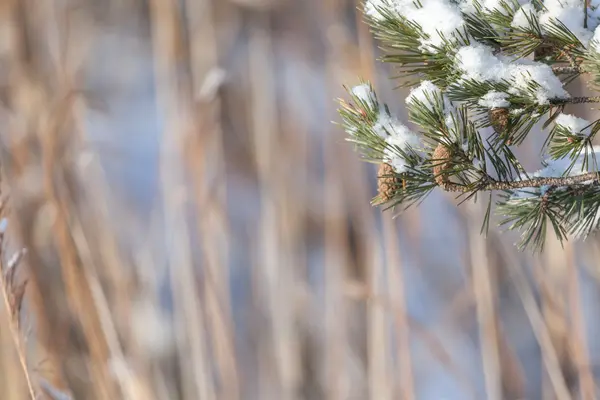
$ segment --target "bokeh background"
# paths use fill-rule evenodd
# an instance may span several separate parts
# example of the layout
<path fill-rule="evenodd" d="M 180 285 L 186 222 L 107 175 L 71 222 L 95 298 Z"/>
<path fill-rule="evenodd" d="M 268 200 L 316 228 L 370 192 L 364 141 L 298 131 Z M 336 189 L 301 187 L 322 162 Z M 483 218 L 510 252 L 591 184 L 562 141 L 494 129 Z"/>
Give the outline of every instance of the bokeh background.
<path fill-rule="evenodd" d="M 464 204 L 458 209 L 456 199 L 437 190 L 418 208 L 396 217 L 368 204 L 376 192 L 376 166 L 361 162 L 337 125 L 336 98 L 346 96 L 343 87 L 368 78 L 393 111 L 406 121 L 403 103 L 408 89 L 398 89 L 393 69 L 376 61 L 379 52 L 353 0 L 0 0 L 0 138 L 3 174 L 2 190 L 8 227 L 3 235 L 3 290 L 0 325 L 0 399 L 203 399 L 388 399 L 441 400 L 594 399 L 598 393 L 600 249 L 596 239 L 561 245 L 550 238 L 543 254 L 520 253 L 513 244 L 519 236 L 492 228 L 487 237 L 480 235 L 484 205 Z M 541 134 L 526 144 L 519 153 L 528 169 L 538 169 Z M 572 95 L 585 90 L 582 81 L 571 84 Z M 590 110 L 571 110 L 583 118 Z"/>

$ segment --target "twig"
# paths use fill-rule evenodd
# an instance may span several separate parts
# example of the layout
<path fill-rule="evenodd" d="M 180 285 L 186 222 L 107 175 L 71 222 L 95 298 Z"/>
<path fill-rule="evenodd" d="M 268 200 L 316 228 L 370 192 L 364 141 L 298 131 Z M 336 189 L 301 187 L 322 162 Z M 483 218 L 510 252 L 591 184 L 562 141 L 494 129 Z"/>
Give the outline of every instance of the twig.
<path fill-rule="evenodd" d="M 8 324 L 11 335 L 26 382 L 30 398 L 36 400 L 37 398 L 29 371 L 27 363 L 26 357 L 18 327 L 15 322 L 18 315 L 23 294 L 24 285 L 19 287 L 19 295 L 10 297 L 9 292 L 13 288 L 12 279 L 8 280 L 4 272 L 4 268 L 0 268 L 0 283 L 3 301 L 8 314 Z M 9 262 L 9 272 L 12 277 L 13 271 L 18 264 L 20 257 L 14 259 L 14 262 Z M 0 246 L 3 241 L 4 235 L 0 234 Z M 2 258 L 0 265 L 4 267 L 4 261 Z M 3 249 L 0 249 L 0 256 L 2 255 Z M 23 253 L 21 250 L 18 255 Z"/>
<path fill-rule="evenodd" d="M 552 66 L 552 71 L 556 74 L 578 74 L 583 72 L 581 68 L 579 66 L 575 66 L 569 65 L 571 66 Z"/>
<path fill-rule="evenodd" d="M 540 177 L 517 181 L 492 181 L 488 183 L 474 187 L 447 182 L 439 186 L 445 190 L 451 192 L 460 192 L 464 193 L 469 192 L 476 188 L 479 191 L 508 190 L 528 188 L 533 188 L 545 186 L 555 186 L 559 187 L 570 186 L 590 181 L 599 182 L 600 176 L 597 172 L 590 172 L 584 174 L 567 177 Z"/>
<path fill-rule="evenodd" d="M 550 104 L 555 105 L 575 104 L 590 103 L 600 103 L 600 96 L 594 96 L 590 97 L 584 96 L 579 97 L 573 97 L 561 99 L 562 98 L 554 98 L 549 100 Z"/>

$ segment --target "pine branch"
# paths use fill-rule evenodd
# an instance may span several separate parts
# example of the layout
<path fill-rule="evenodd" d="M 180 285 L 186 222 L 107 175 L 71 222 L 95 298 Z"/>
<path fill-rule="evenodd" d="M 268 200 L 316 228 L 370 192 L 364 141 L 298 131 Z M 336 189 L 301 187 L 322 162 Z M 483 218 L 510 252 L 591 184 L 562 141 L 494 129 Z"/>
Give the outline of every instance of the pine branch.
<path fill-rule="evenodd" d="M 600 96 L 594 96 L 590 97 L 582 96 L 580 97 L 560 98 L 549 99 L 550 104 L 555 105 L 575 104 L 592 103 L 600 103 Z"/>
<path fill-rule="evenodd" d="M 584 21 L 579 27 L 557 11 L 559 5 L 536 0 L 526 5 L 516 0 L 503 0 L 493 5 L 474 0 L 464 8 L 454 0 L 419 0 L 411 4 L 389 1 L 366 0 L 367 21 L 385 53 L 383 61 L 396 64 L 400 86 L 415 86 L 406 100 L 409 120 L 417 130 L 403 126 L 364 84 L 351 91 L 352 103 L 340 102 L 342 125 L 364 159 L 380 164 L 379 185 L 380 194 L 375 204 L 404 209 L 419 203 L 436 188 L 456 193 L 466 201 L 485 191 L 491 199 L 483 226 L 488 226 L 492 202 L 504 219 L 502 223 L 522 232 L 522 245 L 542 248 L 547 232 L 553 231 L 562 241 L 569 233 L 584 238 L 600 226 L 600 172 L 595 157 L 600 158 L 600 147 L 592 145 L 600 129 L 600 121 L 590 122 L 564 112 L 566 105 L 600 104 L 600 96 L 571 97 L 566 89 L 569 82 L 585 73 L 591 84 L 600 87 L 600 43 L 584 32 L 588 11 L 585 7 Z M 541 148 L 550 158 L 541 173 L 528 176 L 514 151 L 543 119 L 541 131 L 550 130 Z M 448 15 L 448 24 L 430 24 L 429 15 L 439 14 L 443 19 Z M 504 200 L 492 201 L 493 191 L 499 191 Z M 520 60 L 532 54 L 535 62 L 530 63 Z M 520 196 L 530 189 L 532 196 Z M 492 127 L 490 134 L 480 130 Z"/>
<path fill-rule="evenodd" d="M 556 74 L 579 74 L 583 72 L 582 69 L 578 66 L 552 66 L 552 71 Z"/>
<path fill-rule="evenodd" d="M 590 172 L 584 174 L 566 177 L 541 177 L 518 181 L 496 181 L 486 178 L 489 182 L 476 187 L 477 191 L 512 190 L 528 188 L 537 188 L 545 186 L 560 187 L 572 186 L 586 182 L 596 182 L 600 181 L 600 175 L 596 172 Z M 471 192 L 474 188 L 453 183 L 447 182 L 439 186 L 449 192 L 460 192 L 462 193 Z"/>

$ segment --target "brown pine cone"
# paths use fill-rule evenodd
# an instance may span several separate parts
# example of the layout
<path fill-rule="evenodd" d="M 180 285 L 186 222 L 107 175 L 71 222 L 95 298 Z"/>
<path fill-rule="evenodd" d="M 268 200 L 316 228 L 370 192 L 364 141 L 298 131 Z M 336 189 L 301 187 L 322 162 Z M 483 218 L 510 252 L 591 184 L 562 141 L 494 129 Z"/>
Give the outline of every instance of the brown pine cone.
<path fill-rule="evenodd" d="M 377 176 L 378 176 L 378 188 L 379 198 L 382 203 L 384 203 L 392 199 L 400 183 L 399 179 L 397 178 L 393 169 L 391 165 L 384 163 L 380 164 Z"/>
<path fill-rule="evenodd" d="M 443 187 L 449 182 L 448 178 L 444 172 L 451 166 L 451 161 L 452 153 L 449 147 L 443 143 L 439 143 L 435 149 L 432 155 L 432 162 L 436 165 L 433 167 L 433 171 L 435 178 L 435 180 L 438 185 Z"/>
<path fill-rule="evenodd" d="M 494 108 L 489 111 L 489 118 L 493 128 L 499 134 L 503 133 L 506 129 L 508 125 L 509 121 L 509 110 L 506 108 Z"/>

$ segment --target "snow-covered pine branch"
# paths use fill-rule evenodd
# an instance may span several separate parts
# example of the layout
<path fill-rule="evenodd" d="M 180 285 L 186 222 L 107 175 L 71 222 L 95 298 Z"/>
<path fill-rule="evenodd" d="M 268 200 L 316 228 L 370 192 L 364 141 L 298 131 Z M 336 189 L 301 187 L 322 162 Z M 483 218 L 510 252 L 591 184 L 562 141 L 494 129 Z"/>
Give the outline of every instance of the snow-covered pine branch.
<path fill-rule="evenodd" d="M 368 82 L 349 89 L 350 101 L 340 100 L 342 123 L 352 141 L 365 159 L 379 164 L 379 193 L 374 202 L 385 206 L 404 209 L 422 200 L 435 188 L 458 193 L 467 200 L 482 191 L 498 193 L 497 210 L 506 225 L 524 232 L 521 244 L 542 248 L 548 225 L 562 240 L 569 234 L 584 238 L 599 227 L 600 179 L 596 162 L 600 149 L 591 143 L 600 127 L 599 121 L 587 121 L 563 112 L 566 104 L 600 103 L 600 97 L 572 97 L 566 89 L 566 84 L 582 74 L 592 87 L 600 84 L 600 0 L 584 2 L 579 0 L 368 0 L 363 4 L 366 20 L 385 52 L 383 60 L 394 64 L 400 72 L 401 84 L 413 87 L 405 101 L 410 121 L 400 122 L 379 99 Z M 512 151 L 532 133 L 546 137 L 543 149 L 545 169 L 527 174 Z"/>

